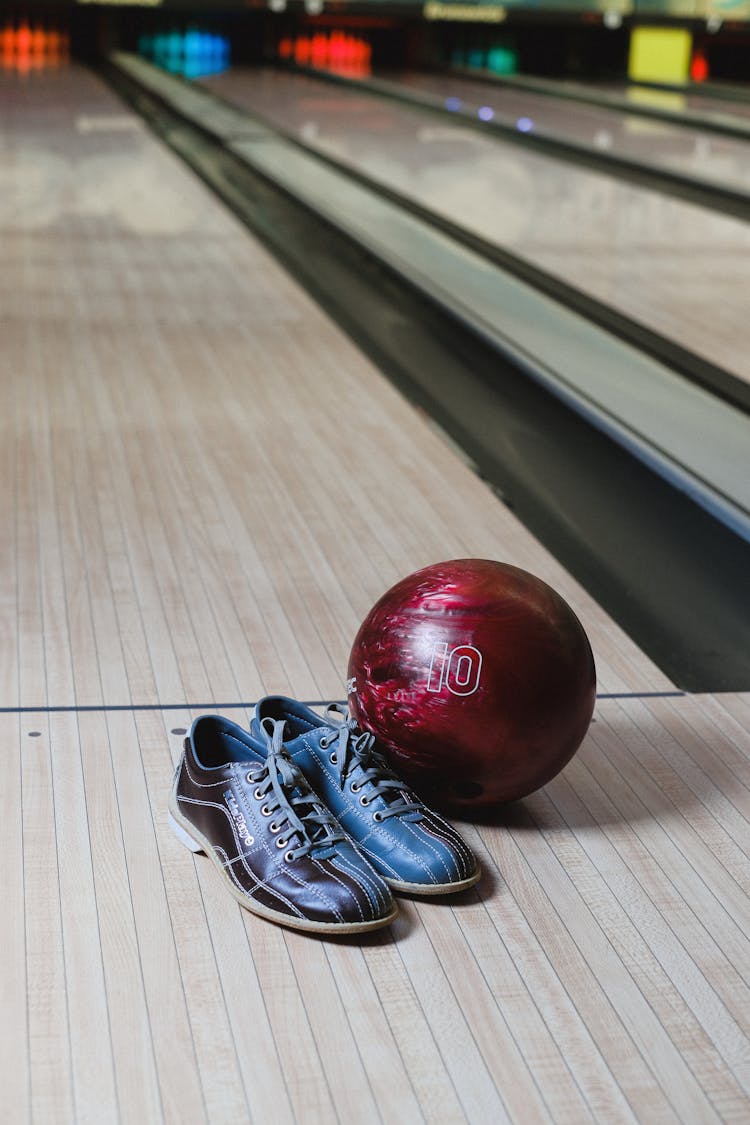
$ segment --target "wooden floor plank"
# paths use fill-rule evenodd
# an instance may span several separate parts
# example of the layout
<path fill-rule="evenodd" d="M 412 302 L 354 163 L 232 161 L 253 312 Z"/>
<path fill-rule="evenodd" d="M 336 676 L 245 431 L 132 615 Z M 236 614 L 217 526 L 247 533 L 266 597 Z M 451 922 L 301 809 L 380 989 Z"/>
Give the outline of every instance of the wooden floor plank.
<path fill-rule="evenodd" d="M 283 1092 L 289 1100 L 295 1120 L 338 1121 L 336 1101 L 343 1091 L 334 1091 L 311 1026 L 311 1021 L 298 986 L 283 930 L 245 912 L 243 919 L 252 959 L 260 984 L 263 1006 L 267 1014 L 283 1077 Z"/>
<path fill-rule="evenodd" d="M 591 943 L 583 939 L 580 944 L 554 906 L 555 880 L 562 878 L 559 866 L 549 858 L 543 839 L 536 839 L 536 832 L 517 828 L 511 832 L 482 830 L 482 839 L 524 917 L 523 936 L 528 947 L 515 950 L 521 964 L 531 956 L 536 959 L 535 985 L 543 984 L 552 997 L 541 1010 L 555 1024 L 566 1056 L 599 1120 L 638 1120 L 646 1104 L 654 1120 L 675 1121 L 679 1119 L 665 1092 L 658 1086 L 650 1066 L 650 1053 L 637 1032 L 634 1041 L 627 1025 L 633 1026 L 633 1013 L 621 1010 L 622 1000 L 638 1003 L 611 949 L 606 956 L 607 968 L 601 975 L 596 955 L 601 948 L 601 937 L 591 927 Z M 616 978 L 623 988 L 624 997 L 613 995 L 609 972 L 610 962 L 614 963 Z M 509 815 L 524 824 L 525 812 L 521 809 Z M 491 898 L 487 905 L 493 916 L 499 909 Z M 550 979 L 545 980 L 545 962 L 550 963 Z M 537 870 L 553 896 L 549 898 Z M 530 844 L 537 856 L 529 854 Z M 562 875 L 563 888 L 568 880 Z M 580 901 L 574 910 L 581 911 Z"/>
<path fill-rule="evenodd" d="M 532 1122 L 548 1122 L 552 1119 L 544 1096 L 536 1082 L 533 1070 L 520 1049 L 497 996 L 493 992 L 480 965 L 473 957 L 470 946 L 453 910 L 436 911 L 428 905 L 416 907 L 420 922 L 425 928 L 431 947 L 442 966 L 462 965 L 461 974 L 450 974 L 449 983 L 464 1013 L 472 1012 L 471 1029 L 473 1038 L 511 1121 L 523 1119 Z"/>
<path fill-rule="evenodd" d="M 195 1044 L 188 1017 L 184 991 L 167 904 L 163 872 L 160 864 L 134 718 L 126 712 L 115 712 L 108 716 L 113 767 L 117 784 L 118 807 L 122 829 L 128 880 L 141 965 L 148 1004 L 148 1014 L 159 1080 L 162 1109 L 165 1120 L 206 1121 L 205 1104 L 197 1061 Z M 175 1041 L 181 1043 L 181 1051 L 175 1052 Z"/>
<path fill-rule="evenodd" d="M 566 822 L 582 825 L 582 812 L 570 790 L 561 781 L 546 794 L 540 794 L 527 802 L 534 820 L 538 816 L 545 825 L 551 845 L 563 868 L 574 880 L 586 904 L 652 1009 L 709 1097 L 714 1093 L 736 1111 L 744 1105 L 745 1095 L 738 1085 L 726 1081 L 725 1063 L 731 1065 L 742 1051 L 746 1029 L 739 1025 L 711 987 L 710 982 L 684 947 L 680 945 L 664 914 L 655 908 L 626 864 L 614 858 L 600 834 L 566 831 Z M 565 795 L 574 799 L 565 803 Z"/>
<path fill-rule="evenodd" d="M 2 1081 L 4 1105 L 10 1119 L 25 1122 L 30 1118 L 30 1052 L 25 903 L 25 868 L 22 814 L 23 805 L 22 782 L 22 751 L 26 742 L 35 743 L 21 729 L 19 715 L 0 713 L 0 735 L 4 749 L 3 768 L 0 772 L 0 798 L 3 803 L 4 814 L 0 819 L 0 842 L 5 860 L 0 878 L 0 893 L 4 915 L 2 930 L 3 956 L 0 960 L 0 1010 L 8 1015 L 0 1023 L 0 1077 Z"/>
<path fill-rule="evenodd" d="M 116 1103 L 123 1125 L 164 1121 L 147 993 L 130 888 L 118 793 L 118 778 L 112 764 L 111 735 L 106 716 L 100 713 L 82 713 L 78 716 L 81 751 L 88 809 L 91 858 L 94 875 L 106 999 L 109 1013 L 111 1050 L 115 1069 Z M 112 1108 L 102 1103 L 102 1113 Z"/>
<path fill-rule="evenodd" d="M 370 938 L 364 945 L 345 940 L 325 943 L 325 953 L 347 1022 L 347 1032 L 352 1038 L 363 1061 L 366 1080 L 371 1090 L 380 1119 L 384 1122 L 407 1123 L 425 1121 L 425 1116 L 395 1039 L 392 1026 L 388 1020 L 381 996 L 375 986 L 370 968 L 372 951 L 379 949 L 388 938 L 378 935 Z"/>
<path fill-rule="evenodd" d="M 88 808 L 86 803 L 76 714 L 56 714 L 50 724 L 50 752 L 55 806 L 66 989 L 68 999 L 72 1073 L 75 1107 L 75 1120 L 92 1124 L 117 1122 L 119 1118 L 115 1093 L 115 1074 L 109 1008 L 104 982 L 102 945 L 90 846 Z"/>
<path fill-rule="evenodd" d="M 502 1122 L 511 1120 L 502 1094 L 478 1046 L 468 1003 L 473 998 L 463 990 L 463 974 L 452 972 L 449 965 L 442 963 L 421 920 L 419 908 L 413 904 L 402 904 L 401 915 L 392 926 L 400 957 L 440 1053 L 442 1066 L 449 1075 L 459 1102 L 468 1121 L 490 1120 Z"/>
<path fill-rule="evenodd" d="M 454 1082 L 443 1059 L 437 1037 L 399 951 L 398 943 L 390 930 L 387 935 L 376 935 L 366 946 L 364 954 L 368 971 L 404 1067 L 419 1104 L 420 1115 L 429 1123 L 449 1122 L 454 1125 L 468 1121 Z M 402 913 L 410 913 L 409 904 L 401 904 Z M 408 930 L 410 923 L 407 919 L 404 926 Z M 403 918 L 398 925 L 404 925 Z"/>

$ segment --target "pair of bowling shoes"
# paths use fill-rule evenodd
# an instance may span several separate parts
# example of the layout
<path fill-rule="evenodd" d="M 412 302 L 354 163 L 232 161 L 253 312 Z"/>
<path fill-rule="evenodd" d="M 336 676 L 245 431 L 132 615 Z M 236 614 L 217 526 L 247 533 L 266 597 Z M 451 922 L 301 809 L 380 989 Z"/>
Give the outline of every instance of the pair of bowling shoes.
<path fill-rule="evenodd" d="M 426 806 L 390 769 L 375 747 L 374 738 L 333 705 L 323 717 L 299 702 L 279 696 L 265 698 L 255 707 L 249 731 L 218 715 L 204 715 L 194 721 L 175 775 L 169 806 L 169 820 L 176 837 L 193 852 L 204 852 L 213 860 L 234 898 L 255 914 L 299 930 L 328 934 L 365 932 L 388 924 L 398 915 L 392 891 L 433 896 L 470 888 L 481 876 L 476 858 L 451 824 Z"/>

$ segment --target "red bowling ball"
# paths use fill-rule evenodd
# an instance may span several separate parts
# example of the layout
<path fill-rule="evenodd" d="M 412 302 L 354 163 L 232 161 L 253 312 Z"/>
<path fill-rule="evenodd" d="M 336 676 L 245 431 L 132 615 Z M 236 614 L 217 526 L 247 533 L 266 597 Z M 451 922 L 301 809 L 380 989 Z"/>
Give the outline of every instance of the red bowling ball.
<path fill-rule="evenodd" d="M 488 808 L 529 795 L 554 777 L 574 755 L 589 728 L 595 701 L 596 678 L 592 650 L 581 623 L 561 595 L 535 576 L 514 566 L 489 560 L 465 559 L 434 564 L 405 578 L 386 592 L 366 617 L 354 640 L 348 669 L 350 710 L 362 727 L 374 733 L 395 768 L 430 802 L 457 811 Z"/>

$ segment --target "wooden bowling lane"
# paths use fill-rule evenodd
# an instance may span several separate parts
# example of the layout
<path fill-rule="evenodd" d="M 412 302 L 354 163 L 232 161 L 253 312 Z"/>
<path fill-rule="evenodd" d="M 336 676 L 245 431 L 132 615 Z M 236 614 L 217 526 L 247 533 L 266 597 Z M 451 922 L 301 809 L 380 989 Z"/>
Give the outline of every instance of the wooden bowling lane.
<path fill-rule="evenodd" d="M 282 269 L 91 73 L 74 67 L 0 89 L 11 94 L 0 213 L 1 469 L 0 724 L 3 737 L 0 1079 L 8 1122 L 223 1123 L 227 1121 L 519 1122 L 741 1121 L 750 1107 L 748 816 L 750 697 L 669 695 L 672 686 Z M 354 627 L 394 579 L 436 559 L 474 555 L 507 559 L 546 578 L 570 600 L 592 638 L 603 692 L 588 739 L 567 770 L 541 792 L 489 822 L 463 825 L 485 864 L 479 888 L 444 903 L 403 899 L 397 924 L 371 939 L 323 941 L 284 931 L 242 911 L 223 889 L 208 862 L 183 850 L 166 828 L 166 796 L 184 733 L 194 715 L 215 707 L 242 721 L 246 704 L 268 689 L 312 700 L 338 697 Z"/>
<path fill-rule="evenodd" d="M 750 195 L 750 128 L 745 139 L 725 137 L 697 127 L 692 128 L 638 115 L 638 103 L 633 101 L 631 112 L 572 102 L 512 87 L 469 78 L 428 72 L 407 71 L 385 76 L 389 85 L 441 99 L 445 105 L 483 114 L 493 120 L 528 131 L 572 141 L 578 144 L 668 171 L 677 172 L 717 186 L 730 186 Z"/>
<path fill-rule="evenodd" d="M 236 69 L 205 81 L 218 94 L 293 133 L 310 146 L 352 166 L 488 240 L 507 249 L 746 381 L 750 379 L 744 293 L 747 289 L 750 231 L 742 221 L 558 161 L 481 134 L 448 118 L 444 124 L 431 115 L 358 90 L 330 86 L 312 78 L 269 71 Z"/>
<path fill-rule="evenodd" d="M 719 121 L 735 121 L 747 127 L 750 122 L 750 100 L 741 88 L 715 83 L 692 84 L 686 88 L 674 88 L 622 83 L 568 82 L 563 83 L 535 77 L 532 82 L 546 85 L 554 95 L 558 88 L 569 88 L 571 92 L 602 99 L 624 99 L 631 102 L 636 106 L 650 105 L 655 107 Z"/>

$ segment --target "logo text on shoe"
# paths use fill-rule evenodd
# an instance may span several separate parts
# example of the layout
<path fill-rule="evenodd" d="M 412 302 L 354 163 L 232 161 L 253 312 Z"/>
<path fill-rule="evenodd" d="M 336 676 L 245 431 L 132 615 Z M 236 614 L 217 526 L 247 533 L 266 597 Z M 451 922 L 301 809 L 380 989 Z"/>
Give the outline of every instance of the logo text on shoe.
<path fill-rule="evenodd" d="M 438 694 L 445 688 L 456 696 L 469 696 L 478 690 L 482 664 L 482 654 L 476 647 L 466 644 L 456 646 L 449 651 L 447 642 L 435 642 L 433 645 L 427 680 L 427 690 Z"/>
<path fill-rule="evenodd" d="M 241 812 L 236 800 L 231 792 L 227 791 L 223 796 L 233 819 L 239 835 L 246 846 L 249 847 L 254 844 L 254 838 L 250 833 L 245 818 Z"/>

